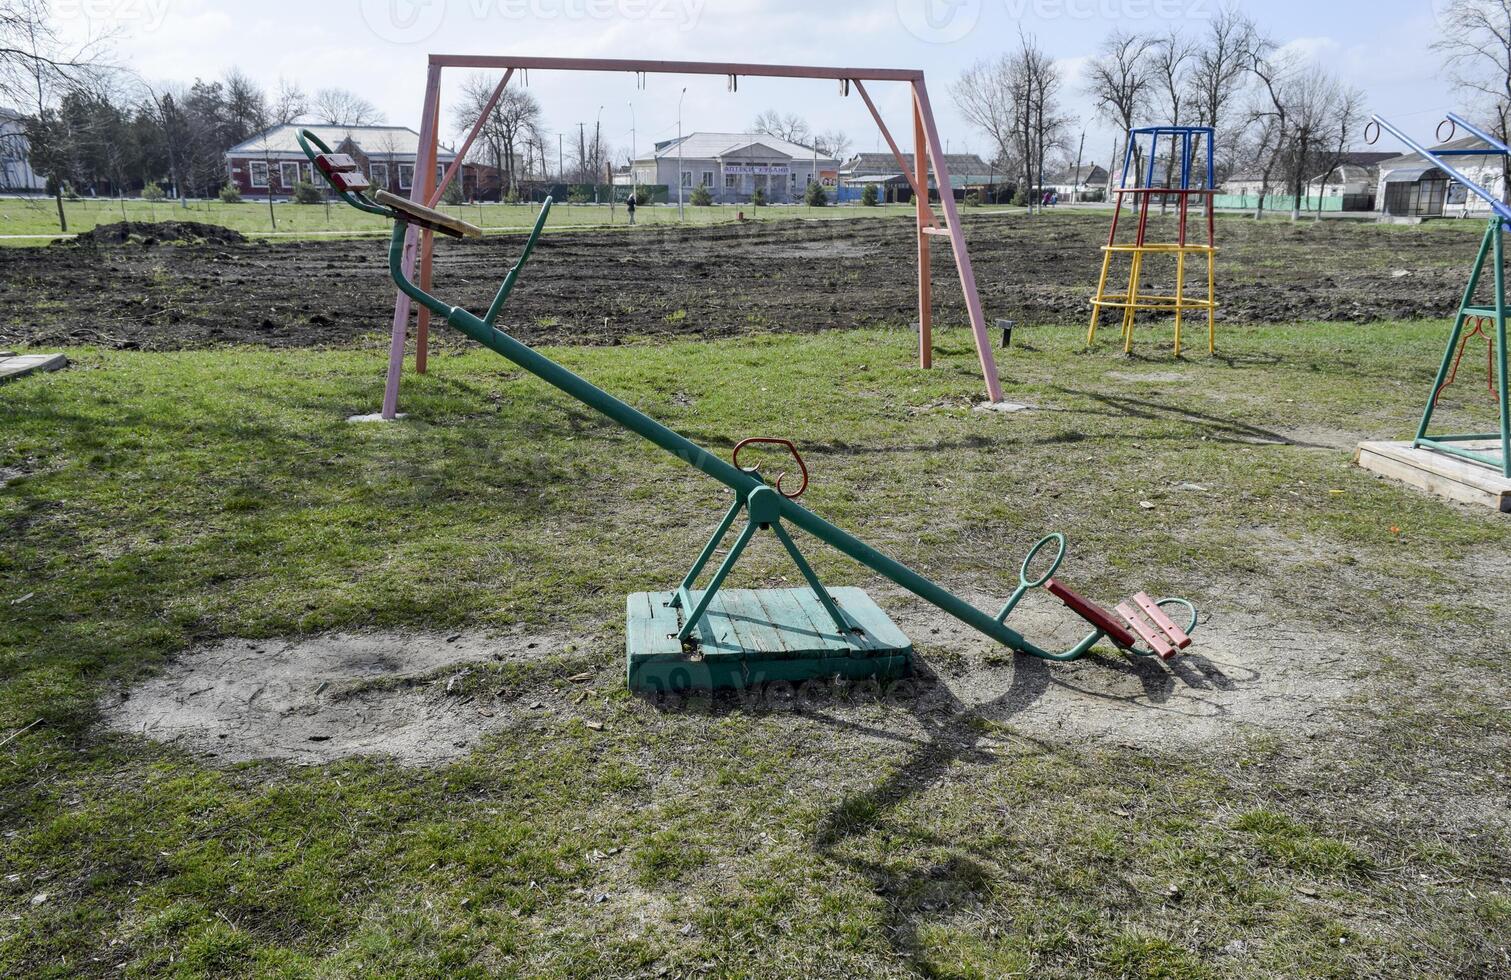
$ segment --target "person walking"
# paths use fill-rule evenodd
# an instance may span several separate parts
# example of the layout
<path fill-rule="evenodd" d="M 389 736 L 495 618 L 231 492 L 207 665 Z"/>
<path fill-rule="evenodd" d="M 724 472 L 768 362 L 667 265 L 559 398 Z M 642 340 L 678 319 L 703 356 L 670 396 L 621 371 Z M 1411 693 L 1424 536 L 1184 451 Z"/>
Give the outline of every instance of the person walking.
<path fill-rule="evenodd" d="M 636 219 L 636 213 L 637 207 L 636 196 L 632 190 L 627 202 L 627 209 L 629 225 L 634 226 Z"/>

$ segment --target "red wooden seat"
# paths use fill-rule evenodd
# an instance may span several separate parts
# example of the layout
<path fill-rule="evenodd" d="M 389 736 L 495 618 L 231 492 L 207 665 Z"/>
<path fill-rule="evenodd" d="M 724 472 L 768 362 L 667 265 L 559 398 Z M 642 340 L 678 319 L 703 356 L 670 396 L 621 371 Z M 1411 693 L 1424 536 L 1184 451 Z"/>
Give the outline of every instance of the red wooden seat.
<path fill-rule="evenodd" d="M 1107 635 L 1120 646 L 1133 647 L 1137 642 L 1134 636 L 1107 610 L 1054 579 L 1050 579 L 1045 587 L 1068 607 Z"/>
<path fill-rule="evenodd" d="M 1134 633 L 1162 660 L 1172 659 L 1177 652 L 1190 646 L 1192 638 L 1169 617 L 1147 593 L 1141 592 L 1116 607 L 1116 615 L 1052 578 L 1045 587 L 1069 608 L 1103 632 L 1121 647 L 1131 648 L 1137 645 Z"/>
<path fill-rule="evenodd" d="M 330 154 L 318 154 L 315 158 L 315 164 L 338 190 L 351 193 L 367 190 L 371 185 L 366 176 L 362 174 L 356 161 L 348 154 L 332 153 Z"/>

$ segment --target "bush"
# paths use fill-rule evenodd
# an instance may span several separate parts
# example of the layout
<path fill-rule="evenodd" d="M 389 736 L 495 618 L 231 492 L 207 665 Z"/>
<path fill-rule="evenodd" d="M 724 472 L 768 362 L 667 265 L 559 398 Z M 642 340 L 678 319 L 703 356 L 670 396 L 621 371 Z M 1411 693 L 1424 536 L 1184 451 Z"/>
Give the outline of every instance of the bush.
<path fill-rule="evenodd" d="M 141 194 L 142 199 L 153 202 L 162 201 L 165 197 L 165 193 L 160 185 L 153 181 L 148 181 L 142 189 Z"/>
<path fill-rule="evenodd" d="M 63 186 L 63 197 L 70 201 L 78 201 L 82 199 L 78 192 L 71 183 L 66 182 Z"/>
<path fill-rule="evenodd" d="M 1026 207 L 1029 203 L 1029 196 L 1026 187 L 1020 185 L 1016 189 L 1011 202 L 1012 206 Z"/>
<path fill-rule="evenodd" d="M 861 198 L 861 202 L 863 206 L 872 207 L 878 206 L 879 202 L 879 196 L 876 184 L 865 184 Z"/>
<path fill-rule="evenodd" d="M 693 189 L 690 201 L 692 205 L 703 207 L 710 206 L 713 202 L 712 197 L 707 186 L 700 184 Z"/>
<path fill-rule="evenodd" d="M 307 205 L 318 204 L 323 200 L 320 190 L 313 184 L 303 181 L 296 181 L 292 195 L 294 203 Z"/>
<path fill-rule="evenodd" d="M 811 207 L 823 207 L 829 203 L 827 194 L 821 182 L 816 180 L 806 186 L 805 203 Z"/>
<path fill-rule="evenodd" d="M 229 204 L 241 203 L 242 199 L 240 192 L 234 185 L 228 183 L 222 187 L 219 193 L 219 198 L 221 202 Z"/>
<path fill-rule="evenodd" d="M 982 192 L 978 189 L 972 189 L 967 191 L 964 197 L 965 206 L 978 207 L 982 205 Z"/>
<path fill-rule="evenodd" d="M 591 195 L 589 191 L 580 184 L 571 188 L 568 195 L 568 202 L 574 204 L 582 204 L 586 203 L 591 199 Z M 513 203 L 517 203 L 518 199 L 517 192 L 511 191 L 514 198 Z"/>
<path fill-rule="evenodd" d="M 511 184 L 508 191 L 503 198 L 503 203 L 511 205 L 517 205 L 521 203 L 521 200 L 517 184 Z M 571 192 L 570 199 L 572 203 L 584 203 L 587 199 L 587 194 L 580 189 L 576 189 Z"/>
<path fill-rule="evenodd" d="M 653 203 L 653 191 L 648 187 L 639 187 L 635 193 L 637 206 L 645 206 Z"/>
<path fill-rule="evenodd" d="M 442 196 L 442 202 L 449 205 L 458 206 L 464 203 L 461 182 L 459 179 L 448 184 Z"/>
<path fill-rule="evenodd" d="M 766 205 L 767 201 L 764 189 L 759 187 L 754 190 L 751 199 L 751 204 L 755 207 L 761 207 Z"/>

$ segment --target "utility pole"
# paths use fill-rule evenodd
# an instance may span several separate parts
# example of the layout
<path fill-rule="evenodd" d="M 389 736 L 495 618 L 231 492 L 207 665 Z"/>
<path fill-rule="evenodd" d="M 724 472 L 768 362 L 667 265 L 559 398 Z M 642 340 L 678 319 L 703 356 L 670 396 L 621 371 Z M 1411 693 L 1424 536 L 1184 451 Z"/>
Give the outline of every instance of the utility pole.
<path fill-rule="evenodd" d="M 586 153 L 585 132 L 585 122 L 579 122 L 579 167 L 587 170 L 591 180 L 594 176 L 593 171 L 589 167 Z"/>
<path fill-rule="evenodd" d="M 687 87 L 683 87 L 679 100 L 678 107 L 678 170 L 677 177 L 678 195 L 679 221 L 685 221 L 683 194 L 683 175 L 682 171 L 683 161 L 682 109 Z"/>
<path fill-rule="evenodd" d="M 630 111 L 632 123 L 631 129 L 632 143 L 630 166 L 632 178 L 632 196 L 638 199 L 638 170 L 636 166 L 637 155 L 635 117 L 632 100 L 627 103 Z"/>
<path fill-rule="evenodd" d="M 564 180 L 565 173 L 564 168 L 563 139 L 563 134 L 558 133 L 558 179 Z"/>

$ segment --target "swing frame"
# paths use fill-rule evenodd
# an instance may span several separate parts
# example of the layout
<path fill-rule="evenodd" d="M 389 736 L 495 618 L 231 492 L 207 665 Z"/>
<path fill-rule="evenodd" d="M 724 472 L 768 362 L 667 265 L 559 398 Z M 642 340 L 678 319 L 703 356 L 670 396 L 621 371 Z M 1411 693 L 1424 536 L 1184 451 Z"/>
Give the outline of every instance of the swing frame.
<path fill-rule="evenodd" d="M 434 209 L 459 172 L 484 122 L 516 72 L 539 70 L 631 73 L 639 77 L 649 74 L 725 75 L 734 91 L 741 76 L 838 81 L 842 98 L 853 88 L 859 93 L 912 190 L 916 207 L 919 368 L 932 367 L 932 238 L 945 238 L 952 248 L 988 398 L 992 403 L 1003 401 L 1003 392 L 942 146 L 922 70 L 851 68 L 707 62 L 430 54 L 428 64 L 415 175 L 410 196 L 417 205 Z M 501 70 L 505 72 L 447 170 L 436 180 L 442 74 L 446 68 Z M 911 87 L 915 164 L 910 168 L 867 89 L 865 82 L 901 82 Z M 412 300 L 400 289 L 395 300 L 388 368 L 381 417 L 388 421 L 398 417 L 399 382 L 402 375 Z M 420 289 L 428 291 L 432 286 L 433 229 L 410 226 L 403 248 L 402 269 L 410 277 L 418 264 Z M 430 311 L 421 304 L 416 327 L 415 371 L 422 374 L 427 370 Z M 931 171 L 938 189 L 944 218 L 942 225 L 928 197 Z"/>

